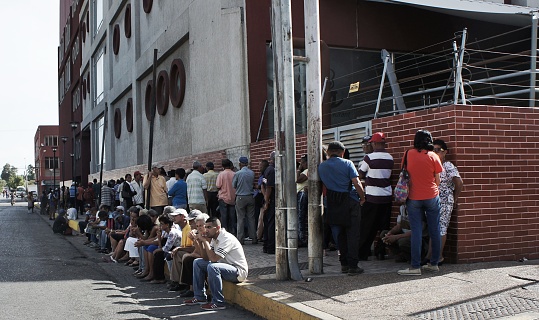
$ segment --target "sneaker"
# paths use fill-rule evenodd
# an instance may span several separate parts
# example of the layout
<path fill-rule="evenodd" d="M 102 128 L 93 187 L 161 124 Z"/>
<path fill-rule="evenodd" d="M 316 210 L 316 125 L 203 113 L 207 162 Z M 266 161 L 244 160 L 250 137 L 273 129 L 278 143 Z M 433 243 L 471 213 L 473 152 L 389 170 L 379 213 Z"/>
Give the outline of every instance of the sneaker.
<path fill-rule="evenodd" d="M 179 295 L 179 297 L 184 298 L 190 297 L 194 297 L 194 292 L 190 290 L 188 290 L 184 292 Z"/>
<path fill-rule="evenodd" d="M 399 276 L 400 275 L 418 276 L 421 276 L 421 269 L 419 268 L 413 269 L 415 268 L 408 268 L 406 269 L 400 270 L 397 272 Z"/>
<path fill-rule="evenodd" d="M 198 305 L 198 304 L 202 305 L 207 304 L 207 301 L 203 301 L 199 300 L 195 297 L 192 298 L 187 300 L 184 300 L 184 304 L 187 305 Z"/>
<path fill-rule="evenodd" d="M 221 305 L 222 306 L 211 303 L 209 303 L 201 305 L 201 309 L 206 310 L 221 310 L 226 309 L 226 307 Z"/>
<path fill-rule="evenodd" d="M 349 269 L 350 269 L 349 266 L 341 266 L 341 273 L 348 273 Z"/>
<path fill-rule="evenodd" d="M 349 276 L 354 276 L 362 273 L 365 271 L 362 268 L 358 267 L 351 267 L 353 268 L 349 268 L 348 273 Z"/>
<path fill-rule="evenodd" d="M 252 241 L 253 239 L 249 237 L 245 237 L 244 240 L 245 241 Z"/>
<path fill-rule="evenodd" d="M 422 266 L 421 269 L 426 271 L 433 272 L 439 272 L 439 267 L 436 265 L 431 265 L 430 263 L 426 263 L 428 264 Z"/>

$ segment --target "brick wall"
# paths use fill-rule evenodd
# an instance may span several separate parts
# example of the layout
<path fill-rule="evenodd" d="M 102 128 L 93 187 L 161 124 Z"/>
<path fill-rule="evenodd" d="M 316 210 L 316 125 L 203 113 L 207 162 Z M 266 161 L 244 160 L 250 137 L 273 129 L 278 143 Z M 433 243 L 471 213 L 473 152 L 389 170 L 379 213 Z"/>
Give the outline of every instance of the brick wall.
<path fill-rule="evenodd" d="M 253 168 L 257 168 L 261 160 L 268 159 L 270 154 L 275 148 L 275 142 L 273 139 L 256 142 L 250 144 L 250 154 L 251 168 L 256 172 Z M 304 134 L 296 136 L 296 160 L 299 161 L 302 155 L 307 154 L 307 136 Z"/>
<path fill-rule="evenodd" d="M 539 111 L 531 108 L 484 106 L 462 106 L 458 105 L 419 111 L 373 120 L 372 126 L 373 132 L 382 131 L 388 135 L 388 150 L 395 157 L 394 183 L 405 150 L 412 146 L 415 132 L 419 129 L 428 129 L 435 139 L 440 138 L 446 141 L 450 150 L 446 158 L 457 166 L 464 182 L 464 188 L 459 201 L 459 210 L 453 213 L 448 233 L 445 256 L 454 262 L 470 262 L 504 260 L 516 260 L 522 257 L 537 259 L 539 255 L 538 243 L 539 237 Z"/>

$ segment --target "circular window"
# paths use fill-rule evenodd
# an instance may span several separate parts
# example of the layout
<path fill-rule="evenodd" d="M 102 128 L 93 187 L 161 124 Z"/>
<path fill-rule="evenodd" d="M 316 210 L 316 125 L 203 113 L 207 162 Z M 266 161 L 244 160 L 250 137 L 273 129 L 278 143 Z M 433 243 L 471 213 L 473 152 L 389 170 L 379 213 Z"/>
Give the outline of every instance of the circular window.
<path fill-rule="evenodd" d="M 116 138 L 120 138 L 121 134 L 121 112 L 119 108 L 116 108 L 114 114 L 114 130 Z"/>
<path fill-rule="evenodd" d="M 153 0 L 143 0 L 143 9 L 145 13 L 150 13 L 152 8 L 153 2 Z"/>
<path fill-rule="evenodd" d="M 172 63 L 170 73 L 170 99 L 173 106 L 177 108 L 181 107 L 184 99 L 185 93 L 185 87 L 186 79 L 185 68 L 182 59 L 175 59 Z"/>
<path fill-rule="evenodd" d="M 119 24 L 117 24 L 114 26 L 113 35 L 113 52 L 116 56 L 118 54 L 120 46 L 120 28 Z"/>
<path fill-rule="evenodd" d="M 133 111 L 132 98 L 130 98 L 127 100 L 126 109 L 126 125 L 128 133 L 133 131 Z"/>
<path fill-rule="evenodd" d="M 169 101 L 169 79 L 168 74 L 165 70 L 161 70 L 158 75 L 156 90 L 156 97 L 157 111 L 160 115 L 164 115 L 167 113 Z"/>
<path fill-rule="evenodd" d="M 152 100 L 153 81 L 149 80 L 147 83 L 145 93 L 145 111 L 146 117 L 148 121 L 151 121 L 152 101 Z"/>
<path fill-rule="evenodd" d="M 131 6 L 132 5 L 128 4 L 126 6 L 124 18 L 124 31 L 126 39 L 131 37 Z"/>

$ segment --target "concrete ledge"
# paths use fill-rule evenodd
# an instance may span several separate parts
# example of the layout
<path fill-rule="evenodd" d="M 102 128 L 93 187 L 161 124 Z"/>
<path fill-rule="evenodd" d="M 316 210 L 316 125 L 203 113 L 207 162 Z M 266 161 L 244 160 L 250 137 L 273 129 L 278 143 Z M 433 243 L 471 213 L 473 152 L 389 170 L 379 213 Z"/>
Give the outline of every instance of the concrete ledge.
<path fill-rule="evenodd" d="M 225 281 L 223 283 L 223 291 L 226 301 L 232 304 L 235 304 L 260 316 L 266 319 L 274 320 L 287 319 L 301 320 L 322 319 L 335 320 L 339 318 L 310 307 L 298 302 L 290 300 L 290 294 L 280 291 L 274 292 L 270 292 L 256 286 L 251 283 L 242 283 L 236 284 Z"/>

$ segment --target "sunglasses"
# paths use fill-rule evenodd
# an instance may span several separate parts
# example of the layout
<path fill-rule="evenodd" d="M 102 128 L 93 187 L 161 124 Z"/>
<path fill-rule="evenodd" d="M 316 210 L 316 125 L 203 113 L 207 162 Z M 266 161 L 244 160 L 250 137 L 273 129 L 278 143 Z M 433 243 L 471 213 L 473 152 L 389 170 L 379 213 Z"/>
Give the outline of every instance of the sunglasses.
<path fill-rule="evenodd" d="M 446 151 L 442 148 L 435 148 L 432 150 L 436 153 Z"/>

